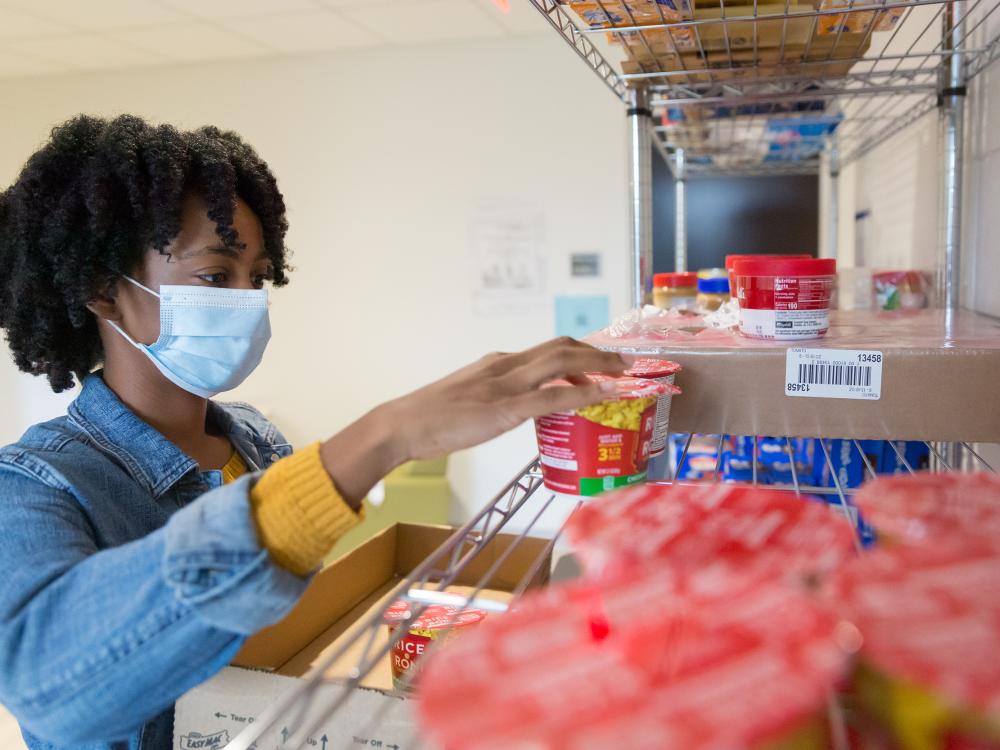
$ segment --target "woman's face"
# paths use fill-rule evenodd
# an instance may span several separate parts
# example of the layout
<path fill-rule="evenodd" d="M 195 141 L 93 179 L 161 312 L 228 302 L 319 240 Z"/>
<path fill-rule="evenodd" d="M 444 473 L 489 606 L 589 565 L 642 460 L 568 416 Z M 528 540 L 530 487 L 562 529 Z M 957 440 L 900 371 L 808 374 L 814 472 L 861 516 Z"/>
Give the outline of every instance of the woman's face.
<path fill-rule="evenodd" d="M 265 252 L 262 228 L 259 220 L 246 203 L 238 198 L 231 225 L 237 234 L 237 243 L 227 248 L 217 234 L 215 223 L 208 217 L 205 203 L 196 192 L 184 197 L 181 218 L 181 230 L 162 254 L 156 250 L 148 250 L 142 266 L 132 276 L 138 281 L 158 293 L 161 285 L 185 285 L 240 289 L 260 289 L 271 276 L 271 267 Z M 151 344 L 159 337 L 159 301 L 147 292 L 123 280 L 117 284 L 116 304 L 121 320 L 119 324 L 138 342 Z"/>

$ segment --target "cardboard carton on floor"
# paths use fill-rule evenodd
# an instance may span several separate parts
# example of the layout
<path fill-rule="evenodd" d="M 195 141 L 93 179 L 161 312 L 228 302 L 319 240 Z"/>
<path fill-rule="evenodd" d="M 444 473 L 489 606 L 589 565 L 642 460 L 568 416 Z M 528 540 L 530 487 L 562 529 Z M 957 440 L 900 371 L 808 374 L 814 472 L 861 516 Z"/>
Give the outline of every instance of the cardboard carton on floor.
<path fill-rule="evenodd" d="M 228 668 L 182 697 L 175 706 L 174 750 L 221 750 L 256 718 L 345 642 L 352 642 L 352 648 L 325 672 L 330 679 L 347 676 L 365 645 L 355 635 L 368 616 L 396 596 L 398 583 L 447 540 L 454 530 L 448 527 L 396 523 L 327 567 L 317 575 L 299 603 L 285 619 L 250 638 Z M 308 738 L 307 747 L 322 750 L 362 747 L 405 750 L 430 746 L 417 740 L 410 701 L 393 692 L 388 654 L 332 717 L 325 708 L 340 695 L 340 686 L 333 682 L 323 684 L 305 717 L 293 726 L 294 715 L 276 725 L 256 743 L 257 750 L 280 749 L 295 727 L 318 723 L 319 728 Z M 529 573 L 532 587 L 547 583 L 551 566 L 546 539 L 525 537 L 499 566 L 482 597 L 505 600 Z M 473 586 L 516 540 L 514 536 L 500 534 L 478 554 L 457 579 L 458 588 Z M 387 626 L 379 629 L 377 648 L 388 641 Z"/>

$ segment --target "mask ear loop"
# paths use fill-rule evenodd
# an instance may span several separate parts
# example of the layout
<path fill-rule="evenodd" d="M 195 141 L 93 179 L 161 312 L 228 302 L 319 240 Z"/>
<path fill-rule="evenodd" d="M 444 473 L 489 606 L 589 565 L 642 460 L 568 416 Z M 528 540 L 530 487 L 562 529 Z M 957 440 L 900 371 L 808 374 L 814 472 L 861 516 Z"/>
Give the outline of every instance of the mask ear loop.
<path fill-rule="evenodd" d="M 134 347 L 140 350 L 145 350 L 145 345 L 138 343 L 131 337 L 120 327 L 114 322 L 110 320 L 105 320 L 109 325 L 120 334 Z M 160 299 L 161 295 L 126 274 L 122 277 L 139 288 Z"/>
<path fill-rule="evenodd" d="M 125 279 L 134 285 L 158 298 L 162 298 L 160 294 L 127 275 L 122 275 Z"/>

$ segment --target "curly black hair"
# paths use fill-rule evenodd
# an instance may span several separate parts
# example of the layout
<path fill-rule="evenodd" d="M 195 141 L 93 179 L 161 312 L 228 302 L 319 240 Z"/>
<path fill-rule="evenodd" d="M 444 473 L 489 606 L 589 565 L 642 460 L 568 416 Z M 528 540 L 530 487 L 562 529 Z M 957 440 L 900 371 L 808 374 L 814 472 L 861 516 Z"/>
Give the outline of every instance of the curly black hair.
<path fill-rule="evenodd" d="M 246 202 L 262 223 L 265 250 L 273 269 L 272 283 L 279 286 L 287 283 L 286 215 L 283 197 L 268 166 L 238 134 L 209 126 L 190 131 L 149 123 L 138 116 L 124 115 L 109 119 L 80 115 L 52 129 L 50 141 L 30 157 L 14 184 L 0 194 L 0 323 L 20 370 L 46 377 L 56 393 L 69 388 L 102 361 L 103 353 L 95 316 L 85 306 L 122 276 L 135 271 L 150 247 L 162 252 L 179 233 L 182 198 L 189 190 L 203 195 L 220 239 L 228 245 L 237 242 L 232 224 L 237 196 Z"/>

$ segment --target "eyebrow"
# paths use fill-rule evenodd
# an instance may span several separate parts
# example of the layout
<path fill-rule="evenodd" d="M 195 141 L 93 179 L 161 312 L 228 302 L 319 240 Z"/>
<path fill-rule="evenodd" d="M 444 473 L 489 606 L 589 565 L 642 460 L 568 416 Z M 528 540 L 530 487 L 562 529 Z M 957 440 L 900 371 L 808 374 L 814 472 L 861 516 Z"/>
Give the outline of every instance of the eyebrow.
<path fill-rule="evenodd" d="M 196 248 L 185 251 L 179 255 L 179 260 L 217 254 L 237 259 L 242 257 L 242 251 L 246 249 L 246 243 L 237 243 L 231 246 L 223 245 L 212 245 L 201 248 Z M 258 259 L 266 258 L 266 253 L 262 250 Z"/>

